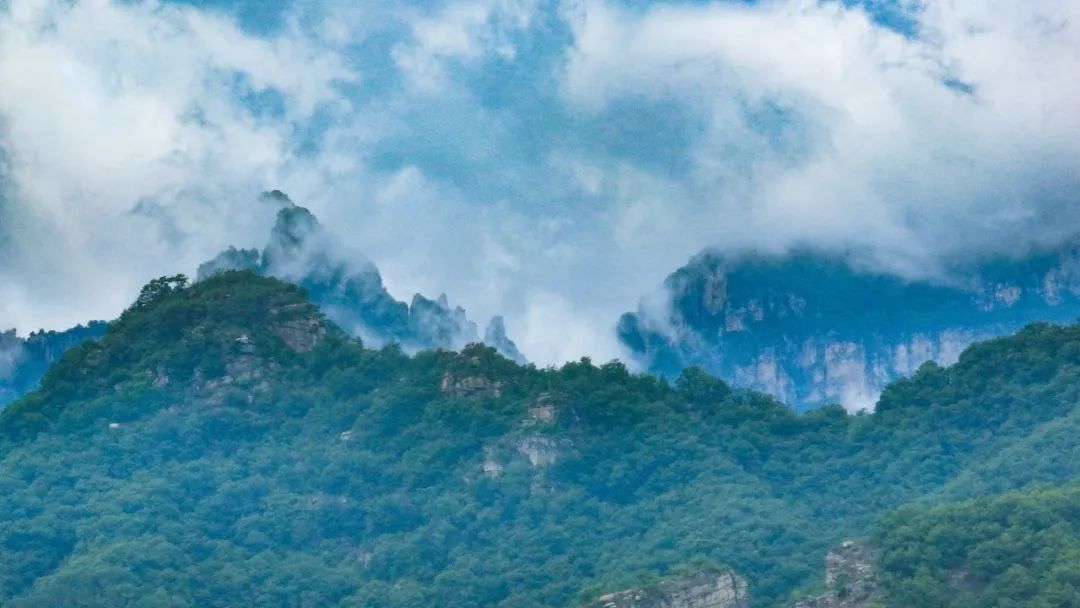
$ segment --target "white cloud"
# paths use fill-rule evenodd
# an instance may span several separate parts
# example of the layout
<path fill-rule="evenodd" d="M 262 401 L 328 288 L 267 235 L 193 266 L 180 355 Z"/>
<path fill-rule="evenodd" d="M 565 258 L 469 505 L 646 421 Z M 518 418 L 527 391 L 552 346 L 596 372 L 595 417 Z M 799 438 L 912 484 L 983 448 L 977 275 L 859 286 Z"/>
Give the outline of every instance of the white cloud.
<path fill-rule="evenodd" d="M 521 332 L 513 336 L 519 347 L 535 362 L 540 365 L 560 364 L 588 355 L 594 358 L 597 364 L 614 359 L 629 360 L 624 349 L 614 337 L 614 321 L 602 311 L 570 301 L 555 293 L 536 290 L 528 294 L 526 312 L 520 324 Z"/>
<path fill-rule="evenodd" d="M 910 38 L 877 24 L 861 10 L 810 1 L 771 2 L 753 6 L 719 4 L 626 10 L 604 2 L 586 3 L 570 13 L 576 35 L 563 79 L 565 97 L 586 111 L 601 112 L 610 103 L 629 98 L 666 100 L 694 109 L 707 125 L 693 145 L 693 174 L 670 191 L 692 190 L 711 210 L 684 220 L 708 223 L 710 230 L 692 235 L 727 248 L 783 246 L 804 243 L 869 250 L 876 263 L 904 273 L 926 272 L 938 258 L 1007 247 L 1022 251 L 1033 242 L 1058 240 L 1080 228 L 1080 214 L 1047 220 L 1077 202 L 1075 194 L 1054 192 L 1050 184 L 1075 186 L 1080 149 L 1080 81 L 1080 4 L 1045 1 L 1023 3 L 927 1 L 918 14 L 919 36 Z M 775 112 L 780 118 L 763 129 L 755 114 Z M 974 91 L 967 95 L 946 82 L 966 82 Z"/>
<path fill-rule="evenodd" d="M 538 0 L 469 0 L 449 3 L 435 15 L 414 17 L 411 24 L 411 39 L 396 46 L 392 53 L 397 65 L 413 83 L 422 89 L 438 89 L 444 87 L 448 81 L 447 66 L 453 62 L 469 63 L 483 56 L 492 55 L 513 58 L 517 51 L 509 36 L 514 32 L 528 27 L 539 5 Z"/>
<path fill-rule="evenodd" d="M 377 263 L 396 297 L 446 292 L 479 322 L 504 313 L 512 336 L 532 360 L 548 364 L 589 354 L 600 361 L 618 354 L 610 331 L 618 316 L 693 254 L 706 246 L 779 250 L 797 243 L 859 248 L 877 265 L 926 274 L 942 256 L 1054 240 L 1080 227 L 1075 208 L 1080 155 L 1079 8 L 1075 2 L 924 2 L 916 14 L 918 37 L 905 37 L 836 2 L 783 1 L 625 7 L 617 2 L 564 2 L 565 32 L 536 0 L 458 0 L 440 4 L 367 3 L 362 6 L 326 5 L 264 37 L 246 33 L 220 13 L 156 2 L 12 0 L 0 12 L 0 142 L 8 158 L 8 203 L 0 213 L 0 322 L 26 330 L 116 315 L 148 277 L 193 268 L 225 245 L 261 246 L 272 217 L 253 200 L 261 190 L 277 186 L 314 211 L 336 236 Z M 948 79 L 971 84 L 970 96 L 942 84 Z"/>
<path fill-rule="evenodd" d="M 2 278 L 19 289 L 32 306 L 6 296 L 0 306 L 0 319 L 19 327 L 60 326 L 94 317 L 115 315 L 148 276 L 193 266 L 215 248 L 246 233 L 260 215 L 251 211 L 256 194 L 294 170 L 305 170 L 290 153 L 291 124 L 309 117 L 318 104 L 335 100 L 333 82 L 350 77 L 336 56 L 292 31 L 271 39 L 252 38 L 224 18 L 170 5 L 90 0 L 73 4 L 46 0 L 14 0 L 6 13 L 0 12 L 0 116 L 4 126 L 0 142 L 8 157 L 11 198 L 2 229 L 10 239 Z M 281 116 L 261 118 L 238 100 L 238 95 L 275 91 L 283 100 Z M 75 308 L 65 295 L 97 293 Z"/>

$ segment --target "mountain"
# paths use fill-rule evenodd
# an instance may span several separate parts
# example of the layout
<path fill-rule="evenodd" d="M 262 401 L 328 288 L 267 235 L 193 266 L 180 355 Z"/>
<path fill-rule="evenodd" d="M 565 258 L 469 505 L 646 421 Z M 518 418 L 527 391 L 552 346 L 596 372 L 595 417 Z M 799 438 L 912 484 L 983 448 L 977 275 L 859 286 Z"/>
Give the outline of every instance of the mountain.
<path fill-rule="evenodd" d="M 410 351 L 441 348 L 459 350 L 468 344 L 481 341 L 476 324 L 469 320 L 462 307 L 451 307 L 445 295 L 433 300 L 416 293 L 410 304 L 398 301 L 385 288 L 376 265 L 355 254 L 344 254 L 342 246 L 333 239 L 308 209 L 294 205 L 284 193 L 273 191 L 263 196 L 264 201 L 281 206 L 268 243 L 261 253 L 253 249 L 229 249 L 199 267 L 197 278 L 201 280 L 223 270 L 247 270 L 293 282 L 307 289 L 311 297 L 338 326 L 372 344 L 380 345 L 395 341 Z M 489 325 L 483 339 L 509 358 L 524 363 L 524 357 L 506 334 L 503 319 L 496 316 Z"/>
<path fill-rule="evenodd" d="M 637 312 L 625 314 L 618 323 L 619 339 L 651 370 L 672 377 L 693 364 L 739 385 L 765 391 L 801 410 L 837 402 L 852 410 L 872 407 L 886 383 L 911 373 L 928 360 L 952 364 L 966 346 L 978 340 L 1008 334 L 1033 321 L 1072 322 L 1080 313 L 1080 249 L 1068 248 L 1019 260 L 998 260 L 950 270 L 951 282 L 907 281 L 892 275 L 859 270 L 844 258 L 803 251 L 779 257 L 704 252 L 667 278 L 660 292 L 643 300 Z"/>
<path fill-rule="evenodd" d="M 45 374 L 40 388 L 0 412 L 0 602 L 4 606 L 163 606 L 566 607 L 594 604 L 599 598 L 644 585 L 666 597 L 702 586 L 661 582 L 701 563 L 713 565 L 755 607 L 785 606 L 799 589 L 814 589 L 826 553 L 846 539 L 871 535 L 898 507 L 935 508 L 953 483 L 980 501 L 990 492 L 1075 481 L 1075 467 L 1039 467 L 1039 463 L 1069 463 L 1078 440 L 1055 430 L 1080 404 L 1080 326 L 1031 325 L 1018 334 L 970 346 L 951 367 L 924 364 L 913 376 L 887 386 L 876 411 L 853 416 L 834 406 L 800 415 L 767 395 L 731 387 L 697 368 L 685 369 L 672 384 L 653 375 L 634 375 L 616 361 L 597 366 L 586 358 L 553 370 L 518 365 L 484 345 L 407 355 L 397 348 L 369 349 L 330 322 L 301 288 L 245 271 L 225 271 L 187 286 L 175 276 L 157 280 L 96 340 L 69 349 Z M 981 483 L 987 466 L 997 471 L 993 489 Z M 991 461 L 1007 452 L 1013 461 L 1006 468 Z M 897 555 L 885 537 L 882 560 Z"/>
<path fill-rule="evenodd" d="M 14 330 L 0 332 L 0 408 L 36 388 L 42 375 L 66 350 L 87 340 L 99 339 L 106 329 L 106 323 L 101 321 L 93 321 L 85 326 L 81 325 L 62 331 L 45 331 L 33 332 L 26 338 L 19 337 Z"/>
<path fill-rule="evenodd" d="M 459 350 L 471 343 L 482 342 L 475 325 L 460 306 L 451 308 L 445 294 L 433 301 L 417 293 L 408 305 L 393 298 L 384 287 L 378 269 L 359 255 L 343 256 L 340 245 L 331 238 L 307 209 L 294 205 L 284 193 L 274 191 L 264 195 L 263 201 L 282 206 L 265 250 L 229 248 L 198 268 L 198 278 L 203 279 L 223 270 L 247 270 L 300 284 L 337 324 L 371 344 L 379 345 L 395 342 L 412 351 L 437 348 Z M 12 330 L 0 333 L 0 407 L 12 402 L 36 387 L 45 370 L 68 349 L 88 339 L 99 339 L 107 326 L 104 321 L 93 321 L 62 331 L 38 331 L 23 339 Z M 511 360 L 524 364 L 527 360 L 507 334 L 503 318 L 497 315 L 489 322 L 482 340 Z"/>

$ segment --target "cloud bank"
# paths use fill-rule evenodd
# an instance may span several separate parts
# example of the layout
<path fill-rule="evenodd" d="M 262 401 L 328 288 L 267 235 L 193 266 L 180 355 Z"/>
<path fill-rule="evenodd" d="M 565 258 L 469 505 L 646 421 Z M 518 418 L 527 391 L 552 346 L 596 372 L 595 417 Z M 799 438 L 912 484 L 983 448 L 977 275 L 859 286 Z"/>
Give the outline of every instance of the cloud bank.
<path fill-rule="evenodd" d="M 12 0 L 0 9 L 0 323 L 27 330 L 116 315 L 149 277 L 193 268 L 227 245 L 256 245 L 274 218 L 256 199 L 261 191 L 279 187 L 316 213 L 338 238 L 377 263 L 396 297 L 446 292 L 476 319 L 504 313 L 508 331 L 529 358 L 544 365 L 588 355 L 602 360 L 622 355 L 611 330 L 617 317 L 699 249 L 783 251 L 799 245 L 854 252 L 864 264 L 910 276 L 939 274 L 953 260 L 1053 244 L 1080 231 L 1080 80 L 1080 3 L 1055 0 L 1008 3 L 973 0 L 853 4 L 799 0 L 738 3 L 493 0 L 345 5 L 297 2 L 277 10 L 246 2 L 192 3 Z"/>

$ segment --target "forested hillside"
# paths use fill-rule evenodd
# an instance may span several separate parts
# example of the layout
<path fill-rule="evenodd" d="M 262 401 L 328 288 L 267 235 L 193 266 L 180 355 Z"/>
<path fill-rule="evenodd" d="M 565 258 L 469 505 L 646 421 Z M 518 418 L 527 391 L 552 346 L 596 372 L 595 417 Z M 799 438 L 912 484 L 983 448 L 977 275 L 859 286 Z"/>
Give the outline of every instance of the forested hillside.
<path fill-rule="evenodd" d="M 979 495 L 1038 482 L 1058 483 L 1074 478 L 1075 435 L 1068 434 L 1080 396 L 1080 327 L 1031 326 L 1014 336 L 973 346 L 949 369 L 930 365 L 886 390 L 876 413 L 852 416 L 835 406 L 800 415 L 766 395 L 733 389 L 693 367 L 674 381 L 629 373 L 620 362 L 596 364 L 586 359 L 553 370 L 519 366 L 484 346 L 406 356 L 396 347 L 370 350 L 327 323 L 299 288 L 246 272 L 225 272 L 188 287 L 180 276 L 158 280 L 96 341 L 69 351 L 43 379 L 42 388 L 0 413 L 0 604 L 15 606 L 329 606 L 560 607 L 697 563 L 729 566 L 748 580 L 753 606 L 781 606 L 792 591 L 815 582 L 826 549 L 849 537 L 869 534 L 882 516 L 908 503 L 936 503 L 943 497 Z M 892 548 L 935 523 L 895 514 L 883 535 L 886 560 L 901 573 L 922 567 Z M 890 588 L 907 593 L 902 573 Z"/>
<path fill-rule="evenodd" d="M 1027 608 L 1052 608 L 1080 606 L 1080 486 L 1074 483 L 1058 488 L 1043 487 L 928 509 L 907 508 L 885 519 L 878 532 L 878 539 L 884 550 L 881 567 L 885 573 L 884 584 L 894 605 L 933 608 L 980 608 L 990 606 L 1023 606 Z"/>

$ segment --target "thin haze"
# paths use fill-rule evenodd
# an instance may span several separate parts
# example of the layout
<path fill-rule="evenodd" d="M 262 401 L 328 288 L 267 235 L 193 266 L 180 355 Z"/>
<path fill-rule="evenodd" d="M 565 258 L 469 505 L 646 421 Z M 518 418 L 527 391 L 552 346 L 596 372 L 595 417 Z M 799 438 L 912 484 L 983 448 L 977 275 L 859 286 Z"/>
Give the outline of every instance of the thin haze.
<path fill-rule="evenodd" d="M 263 2 L 192 3 L 11 0 L 0 6 L 0 323 L 24 331 L 116 316 L 149 277 L 193 269 L 227 245 L 262 246 L 273 217 L 256 195 L 276 187 L 313 210 L 338 238 L 376 263 L 396 297 L 445 292 L 480 322 L 500 312 L 525 355 L 542 365 L 589 355 L 602 360 L 621 355 L 610 330 L 618 316 L 702 247 L 780 251 L 797 245 L 858 252 L 863 262 L 907 276 L 934 274 L 944 261 L 1056 243 L 1080 230 L 1080 1 L 1070 0 L 997 1 L 680 3 L 486 0 L 432 3 L 296 3 L 272 10 Z"/>

